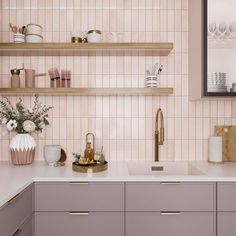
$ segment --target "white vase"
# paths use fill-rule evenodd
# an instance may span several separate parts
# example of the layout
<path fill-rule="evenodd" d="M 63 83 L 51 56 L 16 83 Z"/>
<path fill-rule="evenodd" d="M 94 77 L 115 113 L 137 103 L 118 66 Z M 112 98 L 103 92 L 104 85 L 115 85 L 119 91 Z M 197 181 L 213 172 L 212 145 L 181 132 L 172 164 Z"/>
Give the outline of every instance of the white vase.
<path fill-rule="evenodd" d="M 12 163 L 16 165 L 25 165 L 30 164 L 34 161 L 35 153 L 36 143 L 33 137 L 29 134 L 18 134 L 11 140 L 10 144 L 11 156 Z"/>
<path fill-rule="evenodd" d="M 45 145 L 44 148 L 44 156 L 45 160 L 48 164 L 49 166 L 53 166 L 60 160 L 61 154 L 61 146 L 59 145 Z"/>

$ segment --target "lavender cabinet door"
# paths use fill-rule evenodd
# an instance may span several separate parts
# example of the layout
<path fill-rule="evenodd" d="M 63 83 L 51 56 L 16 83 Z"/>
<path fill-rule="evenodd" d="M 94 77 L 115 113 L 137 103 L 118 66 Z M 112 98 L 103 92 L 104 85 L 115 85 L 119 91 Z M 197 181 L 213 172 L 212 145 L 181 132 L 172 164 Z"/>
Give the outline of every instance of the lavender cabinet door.
<path fill-rule="evenodd" d="M 35 211 L 124 211 L 124 183 L 81 183 L 35 183 Z"/>
<path fill-rule="evenodd" d="M 40 212 L 35 212 L 35 236 L 94 236 L 92 235 L 101 236 L 124 236 L 124 213 L 111 213 L 113 212 L 105 213 L 95 213 L 73 212 L 69 213 L 65 212 L 56 212 L 52 213 Z"/>
<path fill-rule="evenodd" d="M 214 211 L 216 206 L 215 183 L 126 183 L 126 210 L 129 211 Z"/>
<path fill-rule="evenodd" d="M 14 234 L 17 230 L 25 221 L 28 218 L 32 215 L 32 188 L 30 187 L 24 191 L 13 198 L 1 208 L 0 209 L 0 235 L 3 236 L 9 236 L 14 235 Z"/>
<path fill-rule="evenodd" d="M 236 211 L 236 183 L 232 183 L 228 182 L 230 183 L 218 183 L 217 192 L 217 207 L 218 211 Z"/>
<path fill-rule="evenodd" d="M 20 227 L 18 229 L 15 234 L 17 235 L 15 236 L 33 236 L 34 234 L 33 235 L 33 230 L 32 217 L 28 218 L 30 219 L 27 219 L 25 223 Z"/>
<path fill-rule="evenodd" d="M 236 234 L 236 212 L 219 212 L 217 218 L 217 236 L 235 236 Z"/>
<path fill-rule="evenodd" d="M 189 212 L 173 213 L 157 213 L 151 212 L 147 213 L 143 212 L 142 213 L 138 212 L 132 212 L 126 214 L 126 236 L 145 236 L 143 235 L 152 236 L 215 236 L 216 227 L 215 220 L 215 213 L 205 213 L 197 212 L 193 213 Z"/>

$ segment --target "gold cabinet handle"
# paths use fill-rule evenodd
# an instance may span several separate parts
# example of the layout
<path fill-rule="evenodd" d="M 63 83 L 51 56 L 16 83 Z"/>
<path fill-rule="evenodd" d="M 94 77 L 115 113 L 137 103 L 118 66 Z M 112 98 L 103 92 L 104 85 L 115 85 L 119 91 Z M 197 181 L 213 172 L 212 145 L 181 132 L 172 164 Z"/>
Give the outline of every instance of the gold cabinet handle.
<path fill-rule="evenodd" d="M 182 183 L 180 182 L 160 182 L 161 185 L 179 185 Z"/>
<path fill-rule="evenodd" d="M 22 193 L 20 193 L 16 195 L 8 201 L 8 203 L 9 205 L 14 203 L 19 197 L 21 194 Z"/>
<path fill-rule="evenodd" d="M 21 234 L 22 230 L 21 229 L 17 229 L 17 231 L 11 236 L 17 236 Z"/>
<path fill-rule="evenodd" d="M 69 212 L 69 215 L 74 216 L 88 216 L 89 214 L 89 212 Z"/>
<path fill-rule="evenodd" d="M 70 185 L 88 185 L 90 183 L 86 182 L 69 182 Z"/>
<path fill-rule="evenodd" d="M 172 212 L 164 211 L 160 213 L 162 216 L 176 216 L 181 215 L 181 212 L 177 212 L 176 210 L 176 212 L 174 211 Z"/>

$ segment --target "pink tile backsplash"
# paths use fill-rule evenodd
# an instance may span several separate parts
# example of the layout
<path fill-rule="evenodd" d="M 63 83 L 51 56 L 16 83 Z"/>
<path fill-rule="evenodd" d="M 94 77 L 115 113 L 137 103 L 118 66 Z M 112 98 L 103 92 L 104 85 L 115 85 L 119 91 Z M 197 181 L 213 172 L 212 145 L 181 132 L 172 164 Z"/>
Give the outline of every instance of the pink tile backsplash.
<path fill-rule="evenodd" d="M 50 0 L 46 1 L 30 0 L 1 0 L 0 5 L 0 42 L 7 42 L 12 41 L 12 34 L 9 30 L 9 23 L 20 25 L 34 22 L 43 25 L 44 40 L 48 42 L 59 42 L 70 41 L 70 31 L 75 30 L 84 31 L 94 28 L 100 28 L 104 33 L 105 37 L 112 35 L 113 40 L 128 42 L 162 42 L 167 41 L 174 42 L 174 49 L 168 57 L 145 56 L 140 52 L 96 52 L 98 53 L 87 52 L 80 56 L 46 56 L 16 57 L 4 56 L 0 57 L 0 87 L 10 87 L 9 70 L 15 67 L 21 67 L 23 63 L 29 68 L 33 68 L 40 73 L 46 71 L 50 68 L 56 66 L 61 69 L 71 69 L 73 76 L 72 83 L 73 87 L 144 87 L 145 70 L 150 69 L 155 62 L 160 62 L 165 66 L 158 86 L 165 86 L 174 87 L 175 93 L 169 97 L 141 96 L 80 96 L 42 96 L 41 99 L 49 105 L 53 105 L 54 109 L 50 114 L 51 125 L 41 134 L 35 136 L 38 144 L 37 159 L 43 159 L 43 145 L 53 143 L 59 143 L 67 151 L 68 157 L 72 160 L 72 152 L 78 152 L 83 153 L 85 146 L 85 136 L 88 131 L 96 134 L 96 148 L 100 149 L 102 145 L 108 160 L 152 160 L 154 155 L 153 147 L 154 143 L 155 115 L 159 106 L 163 109 L 165 118 L 165 144 L 161 148 L 161 160 L 207 160 L 208 147 L 207 140 L 214 130 L 214 125 L 225 124 L 236 124 L 236 101 L 203 101 L 193 102 L 188 100 L 188 0 L 124 0 L 120 1 L 98 0 Z M 7 133 L 5 129 L 1 127 L 0 144 L 0 160 L 9 160 L 9 141 L 12 136 Z M 37 82 L 37 87 L 49 87 L 49 77 L 38 77 Z M 24 95 L 24 99 L 27 104 L 32 104 L 32 98 Z M 16 102 L 16 97 L 11 97 L 12 102 Z"/>

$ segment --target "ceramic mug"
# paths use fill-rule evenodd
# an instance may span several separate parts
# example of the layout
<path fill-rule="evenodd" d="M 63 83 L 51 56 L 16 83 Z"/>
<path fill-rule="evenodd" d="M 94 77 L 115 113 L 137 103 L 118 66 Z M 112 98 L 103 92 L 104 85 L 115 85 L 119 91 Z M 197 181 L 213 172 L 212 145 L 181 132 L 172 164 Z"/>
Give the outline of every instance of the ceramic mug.
<path fill-rule="evenodd" d="M 44 148 L 44 158 L 46 162 L 47 162 L 49 166 L 53 166 L 60 160 L 61 152 L 61 146 L 59 145 L 45 145 Z"/>

